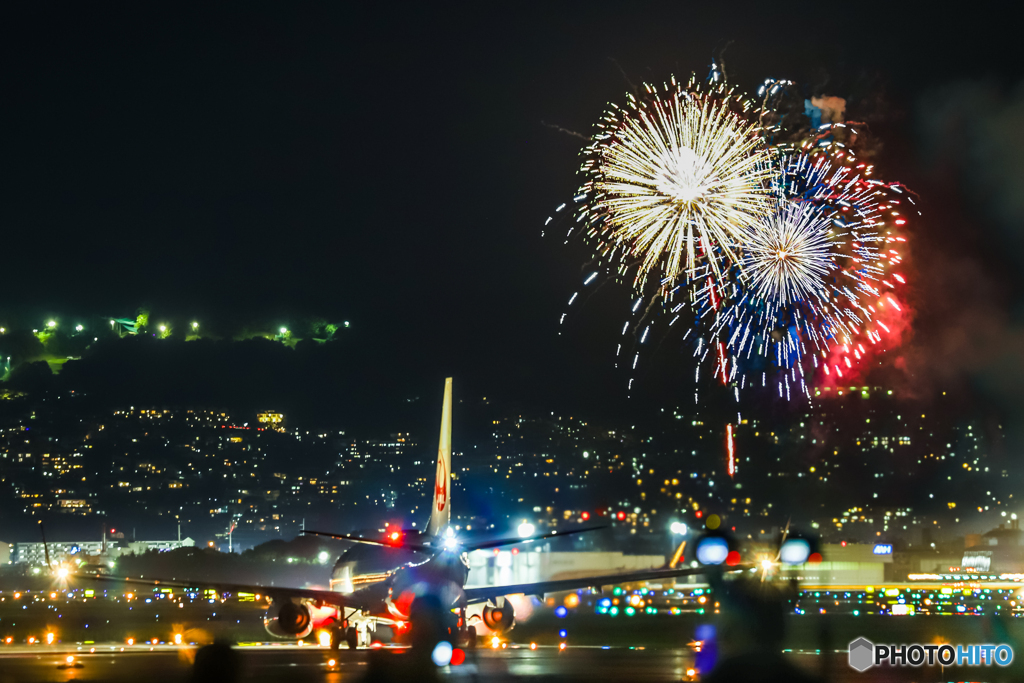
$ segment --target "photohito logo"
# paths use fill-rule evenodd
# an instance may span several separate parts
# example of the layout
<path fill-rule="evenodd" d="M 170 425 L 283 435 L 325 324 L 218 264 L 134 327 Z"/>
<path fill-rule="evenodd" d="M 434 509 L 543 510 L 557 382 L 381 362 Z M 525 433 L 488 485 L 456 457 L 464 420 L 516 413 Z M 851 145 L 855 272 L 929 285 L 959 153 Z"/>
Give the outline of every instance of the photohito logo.
<path fill-rule="evenodd" d="M 962 666 L 1008 666 L 1013 660 L 1013 649 L 1007 644 L 943 645 L 930 644 L 876 645 L 862 637 L 850 642 L 848 652 L 848 662 L 852 669 L 862 672 L 873 666 L 881 665 L 886 663 L 891 666 L 919 666 L 923 665 Z"/>

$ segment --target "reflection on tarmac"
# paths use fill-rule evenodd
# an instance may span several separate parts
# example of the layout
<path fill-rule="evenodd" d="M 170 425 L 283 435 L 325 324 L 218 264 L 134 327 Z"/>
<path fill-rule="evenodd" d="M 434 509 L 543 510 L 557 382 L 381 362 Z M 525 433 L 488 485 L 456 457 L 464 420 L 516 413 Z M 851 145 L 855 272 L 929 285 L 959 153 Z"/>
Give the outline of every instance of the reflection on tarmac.
<path fill-rule="evenodd" d="M 507 680 L 523 677 L 557 680 L 621 681 L 679 681 L 692 663 L 692 653 L 687 650 L 636 650 L 625 648 L 570 648 L 561 651 L 556 647 L 539 647 L 532 649 L 527 645 L 501 650 L 482 649 L 470 654 L 462 666 L 445 667 L 440 678 L 452 680 Z M 194 648 L 165 645 L 124 648 L 118 644 L 59 648 L 21 647 L 0 649 L 0 683 L 11 681 L 143 681 L 147 683 L 188 680 Z M 367 650 L 332 652 L 321 648 L 273 644 L 238 647 L 242 662 L 242 681 L 354 681 L 365 677 Z M 84 666 L 79 669 L 57 669 L 69 654 Z M 403 653 L 395 652 L 392 656 L 403 657 Z"/>
<path fill-rule="evenodd" d="M 693 665 L 693 653 L 687 649 L 644 649 L 588 647 L 571 647 L 562 651 L 555 647 L 520 645 L 501 650 L 482 649 L 470 654 L 464 665 L 442 669 L 440 679 L 452 681 L 575 681 L 593 683 L 602 681 L 645 682 L 685 680 L 685 671 Z M 71 647 L 7 647 L 0 649 L 0 683 L 58 682 L 79 681 L 101 682 L 185 683 L 189 681 L 195 648 L 169 645 L 127 647 L 103 644 Z M 360 681 L 366 677 L 368 650 L 332 652 L 326 648 L 252 644 L 237 648 L 242 664 L 240 680 L 257 682 Z M 846 665 L 846 651 L 834 651 L 831 683 L 874 681 L 963 680 L 967 672 L 926 668 L 883 669 L 860 675 Z M 816 651 L 786 651 L 786 656 L 805 671 L 818 672 L 823 661 Z M 69 654 L 75 657 L 83 668 L 57 669 Z"/>

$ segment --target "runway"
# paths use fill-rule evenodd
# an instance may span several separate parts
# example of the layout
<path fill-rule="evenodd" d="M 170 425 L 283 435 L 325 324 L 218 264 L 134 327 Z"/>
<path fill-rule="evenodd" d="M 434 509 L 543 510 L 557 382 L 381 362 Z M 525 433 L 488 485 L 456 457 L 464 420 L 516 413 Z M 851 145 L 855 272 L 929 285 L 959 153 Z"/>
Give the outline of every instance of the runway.
<path fill-rule="evenodd" d="M 441 678 L 453 681 L 479 679 L 502 681 L 523 678 L 555 680 L 623 681 L 680 681 L 692 663 L 692 653 L 687 650 L 634 650 L 627 648 L 568 648 L 562 652 L 556 647 L 512 646 L 504 650 L 482 649 L 470 654 L 464 664 L 441 669 Z M 151 683 L 188 680 L 195 649 L 187 647 L 163 646 L 126 648 L 116 645 L 91 645 L 86 648 L 7 648 L 0 650 L 0 682 L 57 681 L 144 681 Z M 241 654 L 242 681 L 356 681 L 365 677 L 369 650 L 332 652 L 326 649 L 286 645 L 240 646 L 236 651 Z M 83 668 L 57 669 L 70 654 Z"/>
<path fill-rule="evenodd" d="M 689 680 L 687 670 L 694 666 L 694 653 L 687 649 L 651 649 L 620 647 L 555 647 L 514 645 L 506 649 L 483 648 L 469 654 L 465 663 L 437 670 L 439 681 L 510 681 L 593 683 L 614 681 L 646 683 Z M 80 681 L 124 683 L 183 683 L 190 680 L 195 647 L 166 645 L 128 647 L 118 644 L 63 647 L 17 646 L 0 648 L 0 683 L 19 683 Z M 368 658 L 376 655 L 369 650 L 333 652 L 326 648 L 276 644 L 250 644 L 238 646 L 240 681 L 336 682 L 365 680 L 369 669 Z M 846 651 L 834 650 L 824 657 L 815 650 L 785 651 L 785 657 L 800 668 L 831 683 L 897 682 L 955 680 L 977 680 L 977 670 L 931 667 L 880 668 L 861 674 L 848 667 Z M 990 680 L 1019 680 L 1019 669 L 986 670 Z M 71 655 L 82 668 L 58 668 Z M 384 657 L 404 658 L 409 655 L 397 651 L 384 653 Z M 421 680 L 419 676 L 398 677 L 398 681 Z"/>

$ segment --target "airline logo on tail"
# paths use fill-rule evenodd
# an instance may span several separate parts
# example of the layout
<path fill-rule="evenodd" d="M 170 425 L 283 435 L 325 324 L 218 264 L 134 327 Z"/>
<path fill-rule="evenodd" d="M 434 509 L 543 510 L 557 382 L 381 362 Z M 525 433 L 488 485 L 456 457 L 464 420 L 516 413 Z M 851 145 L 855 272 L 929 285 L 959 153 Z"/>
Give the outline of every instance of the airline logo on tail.
<path fill-rule="evenodd" d="M 439 451 L 436 474 L 435 492 L 436 511 L 443 512 L 447 504 L 448 496 L 448 475 L 445 466 L 444 449 L 439 449 Z"/>
<path fill-rule="evenodd" d="M 444 533 L 450 522 L 451 485 L 452 468 L 451 457 L 452 379 L 446 377 L 444 392 L 437 462 L 435 474 L 434 491 L 430 517 L 426 531 L 427 535 L 437 537 Z"/>

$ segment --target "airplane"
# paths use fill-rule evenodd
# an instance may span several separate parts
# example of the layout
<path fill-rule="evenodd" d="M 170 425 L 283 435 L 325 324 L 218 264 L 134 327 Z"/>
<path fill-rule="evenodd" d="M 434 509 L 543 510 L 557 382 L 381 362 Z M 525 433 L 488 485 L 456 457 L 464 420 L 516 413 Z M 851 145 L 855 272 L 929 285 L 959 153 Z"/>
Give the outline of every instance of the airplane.
<path fill-rule="evenodd" d="M 186 589 L 204 586 L 224 592 L 247 592 L 265 596 L 272 602 L 264 619 L 266 631 L 277 638 L 301 640 L 315 631 L 328 631 L 332 649 L 338 649 L 343 641 L 351 650 L 369 642 L 378 627 L 390 628 L 397 641 L 409 627 L 413 601 L 424 595 L 435 596 L 451 615 L 449 630 L 455 639 L 469 647 L 476 647 L 478 625 L 486 626 L 495 635 L 505 634 L 515 626 L 514 607 L 507 597 L 517 595 L 537 595 L 579 589 L 700 574 L 707 569 L 675 567 L 503 586 L 467 587 L 470 551 L 517 544 L 603 528 L 593 527 L 536 535 L 524 538 L 503 538 L 472 543 L 461 541 L 450 524 L 452 468 L 451 440 L 452 378 L 445 379 L 440 434 L 430 516 L 425 530 L 391 531 L 384 540 L 307 530 L 303 533 L 350 541 L 355 543 L 338 558 L 331 573 L 330 590 L 321 590 L 257 585 L 102 576 L 79 576 L 93 581 L 110 581 Z"/>

